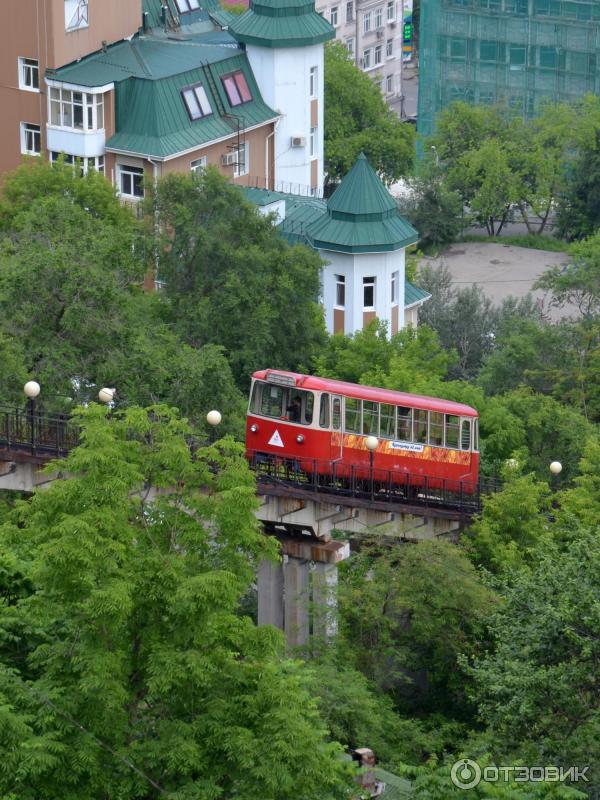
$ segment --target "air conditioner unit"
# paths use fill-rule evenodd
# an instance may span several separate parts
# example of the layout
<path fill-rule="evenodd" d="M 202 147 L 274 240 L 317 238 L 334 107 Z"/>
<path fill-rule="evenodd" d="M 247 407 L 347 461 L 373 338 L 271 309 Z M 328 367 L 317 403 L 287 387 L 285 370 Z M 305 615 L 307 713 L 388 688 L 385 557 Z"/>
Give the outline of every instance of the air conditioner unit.
<path fill-rule="evenodd" d="M 291 147 L 297 148 L 306 146 L 306 138 L 302 136 L 292 136 L 291 139 Z"/>
<path fill-rule="evenodd" d="M 377 37 L 378 39 L 382 39 L 384 36 L 384 31 L 383 29 L 379 29 L 375 32 L 377 33 Z"/>
<path fill-rule="evenodd" d="M 389 24 L 391 28 L 395 28 L 396 26 L 396 22 L 397 21 L 393 20 L 389 22 Z"/>
<path fill-rule="evenodd" d="M 237 153 L 231 152 L 232 153 L 223 154 L 221 157 L 221 164 L 224 166 L 230 166 L 234 165 L 237 161 Z"/>

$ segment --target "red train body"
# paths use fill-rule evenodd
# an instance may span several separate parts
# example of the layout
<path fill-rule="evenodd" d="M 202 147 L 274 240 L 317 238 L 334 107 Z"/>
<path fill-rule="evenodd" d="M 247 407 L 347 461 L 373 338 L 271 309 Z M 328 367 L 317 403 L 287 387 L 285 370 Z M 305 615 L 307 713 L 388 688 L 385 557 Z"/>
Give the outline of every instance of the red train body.
<path fill-rule="evenodd" d="M 246 454 L 249 459 L 287 461 L 306 473 L 315 472 L 372 479 L 375 469 L 377 481 L 418 486 L 440 486 L 469 494 L 476 491 L 479 465 L 478 440 L 478 415 L 475 409 L 460 403 L 277 370 L 261 370 L 253 374 L 246 430 Z M 368 436 L 378 439 L 372 456 L 367 444 Z"/>

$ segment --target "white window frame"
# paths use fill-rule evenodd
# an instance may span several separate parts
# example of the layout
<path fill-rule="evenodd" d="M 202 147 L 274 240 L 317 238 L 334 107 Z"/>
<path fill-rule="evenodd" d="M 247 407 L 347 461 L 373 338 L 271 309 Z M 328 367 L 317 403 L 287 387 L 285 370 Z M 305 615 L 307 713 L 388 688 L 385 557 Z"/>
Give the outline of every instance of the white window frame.
<path fill-rule="evenodd" d="M 388 75 L 386 78 L 386 93 L 389 94 L 393 93 L 393 75 Z"/>
<path fill-rule="evenodd" d="M 345 309 L 346 289 L 345 275 L 335 274 L 335 298 L 334 307 L 338 309 Z M 340 304 L 338 301 L 339 297 L 340 287 L 342 293 L 344 302 Z"/>
<path fill-rule="evenodd" d="M 363 278 L 363 311 L 371 311 L 375 310 L 376 306 L 376 276 L 367 276 Z M 372 305 L 365 305 L 365 291 L 368 287 L 372 287 L 373 301 Z"/>
<path fill-rule="evenodd" d="M 386 42 L 386 58 L 393 58 L 393 39 L 388 39 Z"/>
<path fill-rule="evenodd" d="M 318 94 L 318 66 L 311 66 L 309 72 L 309 95 L 311 99 L 317 98 Z"/>
<path fill-rule="evenodd" d="M 372 48 L 366 48 L 363 52 L 363 69 L 367 70 L 372 67 L 371 60 Z"/>
<path fill-rule="evenodd" d="M 70 32 L 89 27 L 89 17 L 88 0 L 64 0 L 65 28 L 65 32 Z"/>
<path fill-rule="evenodd" d="M 330 10 L 330 24 L 334 27 L 338 27 L 339 23 L 339 6 L 333 6 Z"/>
<path fill-rule="evenodd" d="M 383 60 L 383 47 L 380 43 L 374 47 L 374 56 L 373 60 L 374 66 L 380 65 Z"/>
<path fill-rule="evenodd" d="M 104 129 L 104 95 L 100 93 L 95 93 L 50 86 L 48 93 L 48 119 L 51 127 L 78 131 L 96 132 Z M 70 107 L 70 119 L 73 124 L 75 116 L 75 106 L 82 108 L 82 126 L 68 125 L 64 124 L 69 115 L 64 112 Z M 75 103 L 74 95 L 81 95 L 81 102 Z M 54 115 L 58 108 L 58 123 Z"/>
<path fill-rule="evenodd" d="M 372 17 L 372 11 L 368 11 L 364 13 L 363 20 L 363 33 L 367 33 L 371 31 Z"/>
<path fill-rule="evenodd" d="M 246 141 L 240 148 L 233 151 L 235 155 L 235 160 L 233 168 L 233 177 L 235 178 L 242 177 L 249 174 L 249 142 Z"/>
<path fill-rule="evenodd" d="M 383 7 L 378 7 L 375 11 L 374 21 L 374 25 L 375 29 L 380 29 L 383 25 Z"/>
<path fill-rule="evenodd" d="M 75 156 L 71 154 L 61 153 L 52 150 L 49 154 L 50 163 L 53 164 L 57 162 L 62 155 L 65 160 L 65 164 L 71 164 L 73 167 L 78 166 L 82 176 L 85 175 L 92 169 L 103 175 L 105 174 L 105 155 L 93 157 L 83 157 Z"/>
<path fill-rule="evenodd" d="M 190 118 L 193 121 L 212 115 L 213 112 L 205 90 L 202 84 L 197 84 L 186 88 L 181 91 L 182 97 Z"/>
<path fill-rule="evenodd" d="M 311 158 L 315 158 L 318 157 L 318 152 L 317 127 L 310 127 L 309 144 L 309 153 Z"/>
<path fill-rule="evenodd" d="M 390 292 L 391 298 L 391 306 L 398 306 L 398 297 L 399 275 L 399 271 L 394 271 L 391 276 Z M 388 76 L 389 79 L 392 76 Z"/>
<path fill-rule="evenodd" d="M 141 177 L 143 181 L 145 177 L 145 172 L 143 168 L 137 165 L 123 163 L 119 163 L 118 166 L 119 195 L 128 199 L 138 201 L 142 200 L 144 197 L 144 190 L 142 186 L 141 190 L 141 194 L 134 194 L 135 182 L 134 177 Z M 129 192 L 123 191 L 123 175 L 129 175 L 131 183 L 131 193 Z"/>
<path fill-rule="evenodd" d="M 353 0 L 348 0 L 346 3 L 346 23 L 350 23 L 350 22 L 354 21 L 354 4 Z"/>
<path fill-rule="evenodd" d="M 190 169 L 192 173 L 200 173 L 206 169 L 208 165 L 208 161 L 207 156 L 202 156 L 190 162 Z"/>
<path fill-rule="evenodd" d="M 355 56 L 355 41 L 354 37 L 350 37 L 345 41 L 345 45 L 348 52 L 351 56 Z"/>
<path fill-rule="evenodd" d="M 395 21 L 396 17 L 395 0 L 388 0 L 387 7 L 387 22 Z"/>
<path fill-rule="evenodd" d="M 190 13 L 192 11 L 200 9 L 200 4 L 199 0 L 175 0 L 176 5 L 180 14 Z"/>
<path fill-rule="evenodd" d="M 37 93 L 40 93 L 39 82 L 39 60 L 25 57 L 18 57 L 18 81 L 19 89 L 26 91 Z M 33 85 L 35 81 L 33 77 L 37 73 L 37 88 Z M 26 79 L 30 77 L 30 82 Z"/>
<path fill-rule="evenodd" d="M 41 156 L 41 126 L 33 123 L 21 122 L 20 125 L 20 131 L 21 153 L 24 155 L 37 156 Z M 38 150 L 35 149 L 35 136 L 37 133 L 37 142 L 39 146 Z M 30 143 L 34 144 L 33 148 L 27 147 Z"/>

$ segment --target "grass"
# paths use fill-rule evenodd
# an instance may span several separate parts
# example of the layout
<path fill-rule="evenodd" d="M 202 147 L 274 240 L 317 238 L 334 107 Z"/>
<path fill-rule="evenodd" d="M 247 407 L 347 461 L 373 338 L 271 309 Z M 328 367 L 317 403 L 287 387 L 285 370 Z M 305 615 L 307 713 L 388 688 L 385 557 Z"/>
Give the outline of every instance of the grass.
<path fill-rule="evenodd" d="M 557 239 L 553 237 L 536 234 L 529 234 L 525 235 L 505 236 L 467 235 L 461 237 L 460 242 L 476 242 L 497 243 L 502 244 L 555 252 L 567 252 L 569 248 L 569 244 L 565 241 Z"/>

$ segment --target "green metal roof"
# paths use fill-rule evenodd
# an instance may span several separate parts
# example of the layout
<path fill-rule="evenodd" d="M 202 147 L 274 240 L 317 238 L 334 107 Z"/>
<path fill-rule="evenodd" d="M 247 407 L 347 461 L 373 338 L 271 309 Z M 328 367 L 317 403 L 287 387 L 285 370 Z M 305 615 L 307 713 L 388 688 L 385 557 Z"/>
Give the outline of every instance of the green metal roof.
<path fill-rule="evenodd" d="M 199 36 L 186 40 L 177 40 L 142 36 L 120 42 L 107 48 L 105 52 L 99 51 L 54 71 L 47 70 L 49 78 L 88 87 L 101 86 L 130 78 L 157 79 L 174 76 L 197 68 L 202 64 L 218 62 L 240 52 L 229 37 L 219 44 L 213 33 Z"/>
<path fill-rule="evenodd" d="M 116 106 L 117 131 L 107 142 L 106 149 L 142 154 L 158 158 L 165 158 L 194 148 L 213 140 L 231 136 L 236 132 L 238 118 L 243 129 L 277 119 L 278 114 L 264 103 L 246 57 L 240 53 L 231 56 L 231 49 L 223 48 L 230 53 L 229 58 L 161 80 L 148 80 L 130 79 L 117 87 Z M 221 76 L 239 69 L 244 72 L 253 100 L 240 106 L 231 107 L 221 81 Z M 190 119 L 181 95 L 182 88 L 200 83 L 205 89 L 213 114 L 194 121 Z"/>
<path fill-rule="evenodd" d="M 395 202 L 362 153 L 352 168 L 327 202 L 327 213 L 308 227 L 307 233 L 311 238 L 314 246 L 320 249 L 351 253 L 391 251 L 406 247 L 418 240 L 418 233 L 399 213 Z"/>
<path fill-rule="evenodd" d="M 406 308 L 416 304 L 424 302 L 430 298 L 431 298 L 431 294 L 424 290 L 415 286 L 407 280 L 405 280 L 405 299 L 404 304 Z"/>
<path fill-rule="evenodd" d="M 353 166 L 336 189 L 328 201 L 327 206 L 333 218 L 338 219 L 351 219 L 355 221 L 362 221 L 386 218 L 397 215 L 397 205 L 369 163 L 365 155 L 361 153 Z"/>
<path fill-rule="evenodd" d="M 322 17 L 316 12 L 314 0 L 251 0 L 249 9 L 230 23 L 230 29 L 238 41 L 269 48 L 298 47 L 321 43 L 335 37 L 335 29 Z"/>
<path fill-rule="evenodd" d="M 409 781 L 376 766 L 374 772 L 377 779 L 385 784 L 384 792 L 379 796 L 384 800 L 409 800 L 413 795 L 411 785 Z"/>

